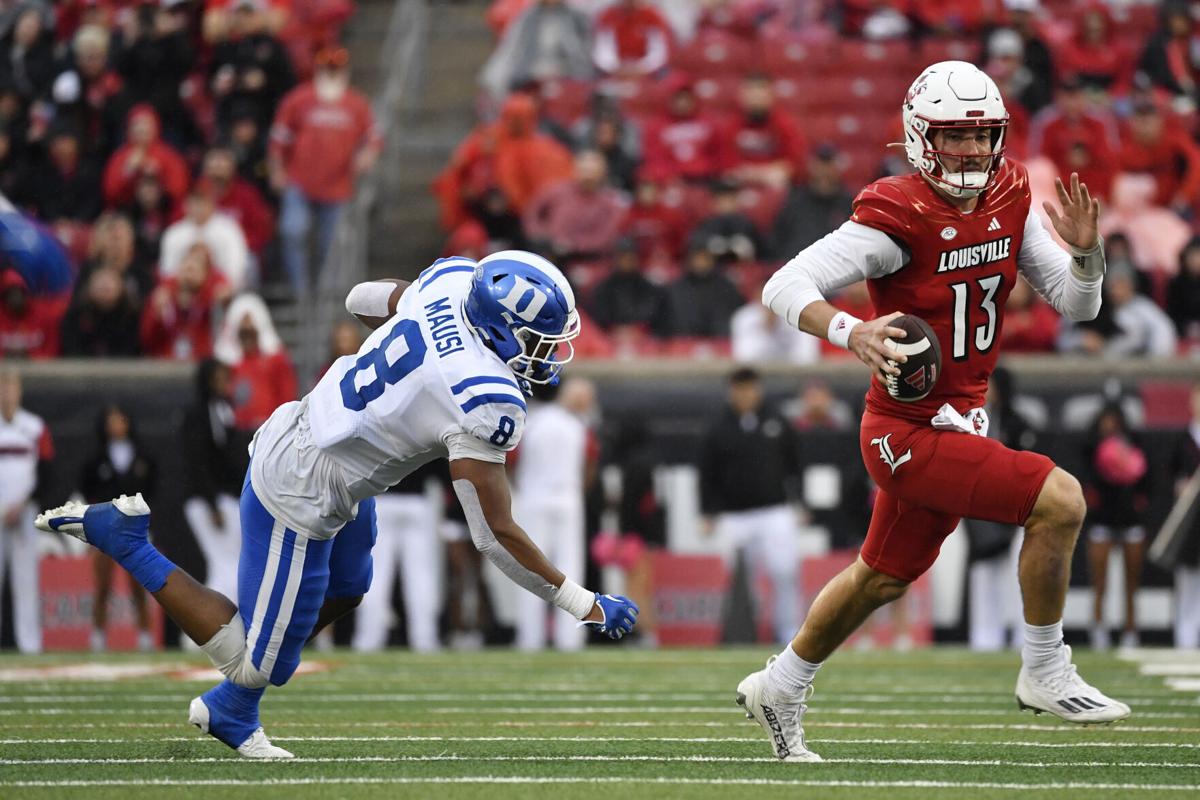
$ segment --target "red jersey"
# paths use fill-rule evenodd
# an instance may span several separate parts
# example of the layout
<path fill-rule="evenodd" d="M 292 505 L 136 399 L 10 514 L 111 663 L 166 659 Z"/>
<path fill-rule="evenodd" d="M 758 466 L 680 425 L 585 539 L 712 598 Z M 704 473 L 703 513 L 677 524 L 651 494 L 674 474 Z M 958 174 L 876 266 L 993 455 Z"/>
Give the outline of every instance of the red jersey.
<path fill-rule="evenodd" d="M 924 178 L 916 174 L 881 179 L 866 187 L 855 200 L 852 221 L 885 232 L 909 253 L 909 262 L 897 272 L 868 280 L 868 288 L 877 316 L 900 311 L 924 318 L 937 335 L 942 350 L 942 370 L 933 391 L 925 399 L 907 404 L 890 398 L 882 384 L 873 379 L 867 395 L 867 410 L 927 425 L 943 403 L 948 403 L 961 413 L 983 405 L 988 381 L 997 361 L 1004 303 L 1017 277 L 1017 258 L 1022 246 L 1031 199 L 1026 168 L 1007 160 L 973 212 L 964 214 L 937 193 Z"/>

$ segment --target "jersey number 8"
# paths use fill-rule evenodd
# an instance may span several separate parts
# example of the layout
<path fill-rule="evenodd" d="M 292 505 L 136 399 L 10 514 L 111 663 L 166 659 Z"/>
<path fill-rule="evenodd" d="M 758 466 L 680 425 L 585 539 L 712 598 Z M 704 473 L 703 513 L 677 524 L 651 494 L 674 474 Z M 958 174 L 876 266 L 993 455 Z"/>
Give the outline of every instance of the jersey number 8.
<path fill-rule="evenodd" d="M 344 406 L 351 411 L 363 411 L 369 403 L 382 395 L 386 386 L 396 384 L 419 366 L 425 358 L 427 347 L 417 322 L 412 320 L 400 320 L 377 347 L 359 357 L 352 368 L 344 375 L 339 385 Z M 406 352 L 393 363 L 388 363 L 387 350 L 401 336 L 405 340 Z M 359 372 L 374 366 L 374 379 L 360 388 L 355 388 L 356 378 Z"/>

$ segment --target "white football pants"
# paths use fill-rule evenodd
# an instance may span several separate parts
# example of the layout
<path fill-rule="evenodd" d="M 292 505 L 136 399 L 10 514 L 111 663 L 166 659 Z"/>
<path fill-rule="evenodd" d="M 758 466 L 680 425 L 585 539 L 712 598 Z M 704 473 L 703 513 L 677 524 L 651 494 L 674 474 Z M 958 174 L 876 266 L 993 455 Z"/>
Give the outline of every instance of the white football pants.
<path fill-rule="evenodd" d="M 1200 647 L 1200 568 L 1190 567 L 1177 567 L 1175 571 L 1175 596 L 1176 600 L 1175 617 L 1175 647 L 1180 648 L 1195 649 Z"/>
<path fill-rule="evenodd" d="M 776 641 L 784 642 L 792 639 L 799 627 L 798 601 L 799 544 L 796 514 L 787 504 L 761 508 L 723 513 L 718 516 L 715 532 L 726 552 L 735 557 L 738 550 L 746 549 L 746 563 L 752 570 L 749 577 L 752 588 L 755 570 L 765 573 L 770 581 L 774 600 L 771 625 Z"/>
<path fill-rule="evenodd" d="M 969 643 L 972 650 L 985 651 L 1003 650 L 1007 646 L 1018 649 L 1023 646 L 1024 622 L 1017 570 L 1017 560 L 1023 538 L 1023 531 L 1019 530 L 1009 550 L 992 558 L 971 563 L 968 571 L 969 617 Z M 1011 629 L 1011 637 L 1005 636 Z"/>
<path fill-rule="evenodd" d="M 416 652 L 429 652 L 439 649 L 437 621 L 442 593 L 443 551 L 437 534 L 438 516 L 436 506 L 426 494 L 403 494 L 390 492 L 376 496 L 378 538 L 372 551 L 373 575 L 371 586 L 357 610 L 352 646 L 358 651 L 376 651 L 385 648 L 394 619 L 391 600 L 398 567 L 401 577 L 409 645 Z"/>
<path fill-rule="evenodd" d="M 32 505 L 28 505 L 13 528 L 6 528 L 0 519 L 0 598 L 3 598 L 3 586 L 7 576 L 11 576 L 11 593 L 13 600 L 14 636 L 18 649 L 23 653 L 40 653 L 42 648 L 41 611 L 41 599 L 39 587 L 39 567 L 40 555 L 37 531 L 33 524 L 35 512 Z"/>
<path fill-rule="evenodd" d="M 238 596 L 238 574 L 242 537 L 239 499 L 231 495 L 222 493 L 216 496 L 216 505 L 222 517 L 223 526 L 214 525 L 207 501 L 199 497 L 190 498 L 184 504 L 184 514 L 206 561 L 206 586 L 235 601 Z"/>
<path fill-rule="evenodd" d="M 538 497 L 519 501 L 516 520 L 524 529 L 530 538 L 564 574 L 574 580 L 582 580 L 585 567 L 585 523 L 582 497 Z M 566 651 L 582 650 L 586 639 L 586 631 L 570 613 L 554 607 L 531 593 L 521 590 L 517 596 L 516 642 L 518 649 L 526 651 L 542 650 L 546 644 L 548 618 L 552 620 L 552 636 L 555 649 Z"/>

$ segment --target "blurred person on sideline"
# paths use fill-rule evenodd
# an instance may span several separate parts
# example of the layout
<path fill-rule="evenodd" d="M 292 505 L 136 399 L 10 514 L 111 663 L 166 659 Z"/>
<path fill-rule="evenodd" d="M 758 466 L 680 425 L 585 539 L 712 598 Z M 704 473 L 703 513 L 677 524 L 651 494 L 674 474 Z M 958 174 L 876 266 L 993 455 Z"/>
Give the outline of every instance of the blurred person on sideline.
<path fill-rule="evenodd" d="M 352 648 L 362 652 L 375 652 L 387 648 L 390 631 L 396 619 L 392 602 L 394 585 L 399 577 L 405 612 L 405 627 L 409 646 L 414 652 L 429 653 L 439 649 L 438 620 L 442 597 L 443 549 L 437 532 L 443 497 L 437 475 L 442 466 L 433 460 L 406 476 L 402 481 L 376 497 L 376 518 L 377 532 L 372 554 L 373 573 L 372 582 L 356 612 Z"/>
<path fill-rule="evenodd" d="M 188 463 L 187 499 L 182 509 L 205 559 L 205 586 L 227 595 L 236 593 L 239 554 L 242 542 L 239 503 L 243 476 L 249 462 L 248 447 L 251 435 L 236 428 L 232 397 L 232 374 L 230 366 L 209 357 L 198 364 L 195 375 L 195 397 L 184 418 L 183 441 Z"/>
<path fill-rule="evenodd" d="M 295 371 L 264 302 L 259 296 L 247 293 L 238 296 L 230 303 L 214 349 L 216 357 L 231 367 L 232 399 L 236 426 L 240 431 L 253 432 L 282 404 L 297 398 L 298 385 Z"/>
<path fill-rule="evenodd" d="M 700 447 L 699 471 L 703 529 L 707 536 L 715 535 L 735 555 L 745 554 L 745 564 L 766 574 L 771 583 L 774 607 L 770 612 L 772 634 L 779 641 L 788 641 L 799 622 L 797 583 L 799 571 L 798 520 L 800 472 L 798 444 L 791 427 L 783 417 L 765 404 L 761 376 L 750 367 L 740 367 L 730 375 L 726 407 L 708 428 Z"/>
<path fill-rule="evenodd" d="M 13 602 L 12 617 L 17 648 L 24 654 L 40 653 L 42 648 L 41 599 L 39 588 L 40 551 L 37 531 L 33 525 L 34 512 L 32 503 L 40 486 L 44 485 L 46 467 L 55 454 L 49 430 L 42 419 L 22 407 L 22 378 L 13 368 L 0 366 L 0 598 L 4 595 L 6 573 L 9 579 L 7 586 Z"/>
<path fill-rule="evenodd" d="M 1168 314 L 1175 325 L 1177 334 L 1180 341 L 1190 344 L 1193 349 L 1200 347 L 1200 236 L 1194 236 L 1179 255 L 1179 271 L 1168 283 L 1166 308 Z"/>
<path fill-rule="evenodd" d="M 355 180 L 375 167 L 383 143 L 367 98 L 350 85 L 350 56 L 345 48 L 325 48 L 316 54 L 314 78 L 290 91 L 279 104 L 271 130 L 269 160 L 272 185 L 281 196 L 279 220 L 283 262 L 294 292 L 301 297 L 308 289 L 311 277 L 307 238 L 315 221 L 317 244 L 313 260 L 320 271 L 330 250 L 338 221 L 353 193 Z"/>
<path fill-rule="evenodd" d="M 83 467 L 80 476 L 80 492 L 88 503 L 102 502 L 122 494 L 132 496 L 140 492 L 148 498 L 154 498 L 157 473 L 154 461 L 147 456 L 135 433 L 130 415 L 119 405 L 107 404 L 98 417 L 96 448 Z M 94 584 L 90 645 L 92 652 L 102 652 L 107 649 L 107 629 L 109 606 L 115 564 L 112 559 L 94 548 L 90 554 L 93 566 Z M 150 612 L 145 591 L 134 581 L 125 576 L 128 582 L 130 597 L 136 612 L 137 650 L 145 652 L 155 649 L 150 626 Z"/>
<path fill-rule="evenodd" d="M 1174 642 L 1176 648 L 1194 650 L 1200 647 L 1200 515 L 1194 515 L 1174 570 L 1175 609 Z M 1178 435 L 1171 461 L 1171 473 L 1175 481 L 1175 495 L 1181 494 L 1186 483 L 1200 472 L 1200 381 L 1192 385 L 1190 398 L 1191 420 L 1185 430 Z"/>
<path fill-rule="evenodd" d="M 1136 647 L 1139 642 L 1136 614 L 1137 593 L 1142 577 L 1146 533 L 1143 523 L 1145 512 L 1149 505 L 1150 470 L 1146 456 L 1119 403 L 1110 403 L 1101 410 L 1093 424 L 1087 447 L 1086 495 L 1088 503 L 1087 552 L 1093 595 L 1092 647 L 1100 651 L 1110 646 L 1109 631 L 1104 619 L 1104 603 L 1107 586 L 1109 555 L 1115 542 L 1120 544 L 1124 563 L 1124 624 L 1120 638 L 1121 647 Z"/>
<path fill-rule="evenodd" d="M 566 397 L 574 391 L 572 378 L 560 386 L 547 387 L 535 394 L 542 401 L 530 406 L 514 472 L 516 518 L 520 518 L 532 541 L 569 574 L 583 574 L 585 563 L 584 487 L 586 481 L 588 433 L 585 423 L 564 406 Z M 530 593 L 522 593 L 518 599 L 517 648 L 527 651 L 541 650 L 546 646 L 548 617 L 552 617 L 551 636 L 555 648 L 564 651 L 579 650 L 585 645 L 586 631 L 574 617 L 559 609 L 550 609 Z"/>
<path fill-rule="evenodd" d="M 806 382 L 796 398 L 784 406 L 783 410 L 796 431 L 802 433 L 809 431 L 834 431 L 849 430 L 853 425 L 855 416 L 849 404 L 839 398 L 824 380 L 812 379 Z"/>

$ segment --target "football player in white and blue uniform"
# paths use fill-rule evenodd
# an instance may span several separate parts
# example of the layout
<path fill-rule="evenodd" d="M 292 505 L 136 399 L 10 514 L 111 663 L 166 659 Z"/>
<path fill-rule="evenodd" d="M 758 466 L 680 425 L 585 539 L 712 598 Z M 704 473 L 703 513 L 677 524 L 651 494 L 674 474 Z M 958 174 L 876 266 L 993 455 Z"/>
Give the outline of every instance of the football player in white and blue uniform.
<path fill-rule="evenodd" d="M 150 510 L 140 496 L 90 506 L 74 503 L 41 514 L 38 527 L 74 534 L 110 555 L 145 587 L 227 678 L 191 703 L 189 721 L 247 757 L 276 758 L 292 756 L 269 742 L 259 722 L 259 702 L 267 686 L 285 684 L 299 665 L 301 649 L 316 631 L 356 606 L 369 587 L 375 527 L 374 497 L 425 462 L 448 457 L 453 483 L 477 547 L 513 581 L 616 639 L 632 630 L 639 609 L 628 599 L 588 592 L 556 569 L 513 520 L 504 462 L 522 435 L 529 384 L 555 382 L 580 327 L 572 290 L 560 271 L 545 258 L 523 251 L 503 251 L 476 262 L 463 258 L 441 259 L 412 282 L 380 281 L 356 285 L 347 298 L 347 309 L 374 330 L 356 355 L 338 358 L 306 398 L 280 406 L 256 434 L 241 500 L 243 544 L 239 566 L 237 603 L 203 586 L 162 556 L 147 539 Z"/>

